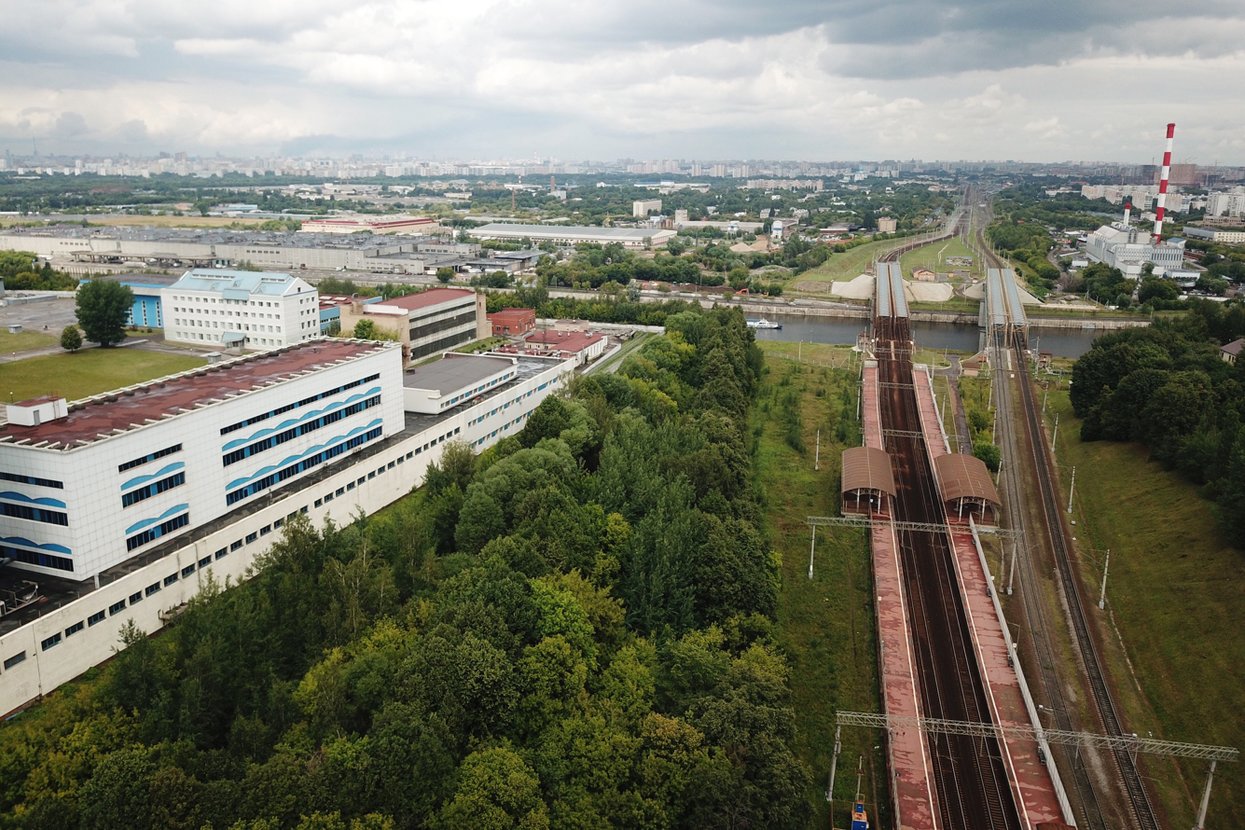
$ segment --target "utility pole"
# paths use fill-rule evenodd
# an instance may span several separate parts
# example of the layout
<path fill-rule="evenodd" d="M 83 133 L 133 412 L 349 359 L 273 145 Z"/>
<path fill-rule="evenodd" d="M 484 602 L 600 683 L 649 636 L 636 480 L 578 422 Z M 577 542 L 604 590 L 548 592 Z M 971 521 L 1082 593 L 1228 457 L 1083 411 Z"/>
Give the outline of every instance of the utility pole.
<path fill-rule="evenodd" d="M 1056 413 L 1053 435 L 1052 434 L 1051 450 L 1053 455 L 1055 454 L 1057 443 L 1057 438 L 1059 423 L 1059 413 Z"/>
<path fill-rule="evenodd" d="M 820 440 L 820 431 L 818 427 L 816 434 L 815 457 L 815 471 L 819 471 L 819 462 Z"/>
<path fill-rule="evenodd" d="M 1216 761 L 1212 760 L 1210 766 L 1208 776 L 1201 801 L 1194 830 L 1204 830 L 1204 823 L 1208 805 L 1214 773 L 1216 765 Z"/>
<path fill-rule="evenodd" d="M 816 527 L 815 523 L 813 526 L 810 547 L 810 556 L 808 574 L 808 578 L 812 581 L 814 573 L 814 553 L 815 549 Z"/>
<path fill-rule="evenodd" d="M 1110 554 L 1110 550 L 1108 547 L 1106 550 L 1100 596 L 1098 604 L 1099 609 L 1102 610 L 1105 608 L 1105 596 L 1107 584 L 1108 573 Z"/>
<path fill-rule="evenodd" d="M 1076 467 L 1073 465 L 1072 472 L 1070 490 L 1068 500 L 1067 513 L 1072 514 L 1075 483 Z"/>
<path fill-rule="evenodd" d="M 1013 549 L 1013 553 L 1010 565 L 1008 580 L 1006 590 L 1009 597 L 1013 594 L 1013 587 L 1016 565 L 1016 561 L 1018 557 L 1018 549 L 1014 544 Z"/>

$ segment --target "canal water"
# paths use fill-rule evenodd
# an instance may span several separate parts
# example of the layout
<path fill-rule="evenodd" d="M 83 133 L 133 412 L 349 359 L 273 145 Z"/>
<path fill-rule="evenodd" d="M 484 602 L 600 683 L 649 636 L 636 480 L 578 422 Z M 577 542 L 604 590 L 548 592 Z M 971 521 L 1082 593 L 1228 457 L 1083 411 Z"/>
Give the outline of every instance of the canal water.
<path fill-rule="evenodd" d="M 844 345 L 853 345 L 859 333 L 867 329 L 868 321 L 862 318 L 809 317 L 801 315 L 771 314 L 765 318 L 783 324 L 783 329 L 754 330 L 757 340 L 771 340 L 789 342 L 803 341 Z M 946 349 L 974 353 L 979 347 L 979 330 L 977 326 L 913 321 L 912 326 L 914 340 L 918 347 L 934 350 Z M 1104 332 L 1097 329 L 1042 328 L 1030 325 L 1030 336 L 1034 346 L 1042 351 L 1048 351 L 1057 357 L 1076 358 L 1088 351 L 1094 339 Z M 756 319 L 758 315 L 746 315 L 751 319 Z"/>

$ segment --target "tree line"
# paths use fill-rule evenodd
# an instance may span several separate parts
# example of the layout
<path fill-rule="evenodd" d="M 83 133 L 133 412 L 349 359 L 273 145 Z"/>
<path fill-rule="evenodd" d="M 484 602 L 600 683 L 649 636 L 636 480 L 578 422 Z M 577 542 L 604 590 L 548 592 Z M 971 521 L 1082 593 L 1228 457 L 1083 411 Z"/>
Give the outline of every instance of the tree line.
<path fill-rule="evenodd" d="M 579 377 L 568 395 L 544 400 L 520 433 L 475 457 L 464 445 L 450 445 L 419 490 L 379 514 L 317 528 L 296 518 L 243 585 L 210 587 L 156 639 L 130 627 L 116 659 L 0 729 L 0 827 L 368 828 L 791 827 L 806 823 L 809 772 L 791 753 L 794 735 L 787 662 L 773 640 L 778 573 L 763 530 L 746 419 L 760 374 L 761 358 L 738 311 L 671 314 L 666 335 L 646 343 L 617 373 Z"/>
<path fill-rule="evenodd" d="M 1190 313 L 1173 320 L 1156 320 L 1151 327 L 1120 330 L 1100 337 L 1074 365 L 1070 400 L 1078 417 L 1082 418 L 1082 440 L 1136 441 L 1145 444 L 1154 458 L 1201 487 L 1204 495 L 1216 503 L 1225 529 L 1236 542 L 1245 537 L 1245 359 L 1232 364 L 1221 359 L 1220 346 L 1245 335 L 1245 306 L 1200 300 L 1192 302 Z"/>

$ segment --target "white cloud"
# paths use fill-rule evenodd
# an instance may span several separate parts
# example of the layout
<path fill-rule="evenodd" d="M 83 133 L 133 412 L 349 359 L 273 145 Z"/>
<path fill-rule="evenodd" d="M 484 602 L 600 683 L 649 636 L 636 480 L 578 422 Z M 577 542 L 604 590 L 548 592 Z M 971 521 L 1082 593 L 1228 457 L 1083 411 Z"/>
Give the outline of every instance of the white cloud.
<path fill-rule="evenodd" d="M 847 0 L 830 7 L 816 0 L 758 3 L 741 0 L 631 0 L 457 0 L 453 3 L 403 0 L 215 0 L 210 7 L 161 0 L 6 0 L 24 20 L 23 34 L 0 30 L 0 140 L 50 136 L 72 151 L 124 152 L 126 136 L 162 149 L 270 151 L 308 136 L 330 136 L 338 146 L 397 146 L 409 136 L 412 152 L 457 153 L 464 146 L 491 146 L 496 156 L 539 148 L 576 157 L 649 154 L 706 155 L 705 146 L 739 157 L 1112 158 L 1144 160 L 1153 155 L 1154 135 L 1169 118 L 1180 123 L 1177 156 L 1245 163 L 1238 113 L 1245 110 L 1239 78 L 1245 75 L 1245 12 L 1226 0 L 1192 0 L 1178 10 L 1156 0 L 1107 0 L 1089 5 L 1068 0 L 963 0 L 952 7 L 930 0 Z M 56 37 L 30 38 L 27 31 L 56 32 Z"/>

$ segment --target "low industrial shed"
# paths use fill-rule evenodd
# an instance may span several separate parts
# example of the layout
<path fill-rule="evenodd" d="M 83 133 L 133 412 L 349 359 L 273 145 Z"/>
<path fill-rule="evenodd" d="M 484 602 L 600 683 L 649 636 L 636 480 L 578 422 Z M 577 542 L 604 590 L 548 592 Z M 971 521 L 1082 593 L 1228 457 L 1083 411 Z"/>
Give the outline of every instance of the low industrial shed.
<path fill-rule="evenodd" d="M 962 519 L 967 515 L 973 515 L 978 521 L 990 524 L 996 523 L 1000 514 L 1001 502 L 992 477 L 984 462 L 974 456 L 956 453 L 939 456 L 934 459 L 934 469 L 943 502 L 950 516 Z"/>
<path fill-rule="evenodd" d="M 890 457 L 884 450 L 868 447 L 857 447 L 844 450 L 842 454 L 841 483 L 842 509 L 843 513 L 868 513 L 874 511 L 890 513 L 896 493 Z"/>

